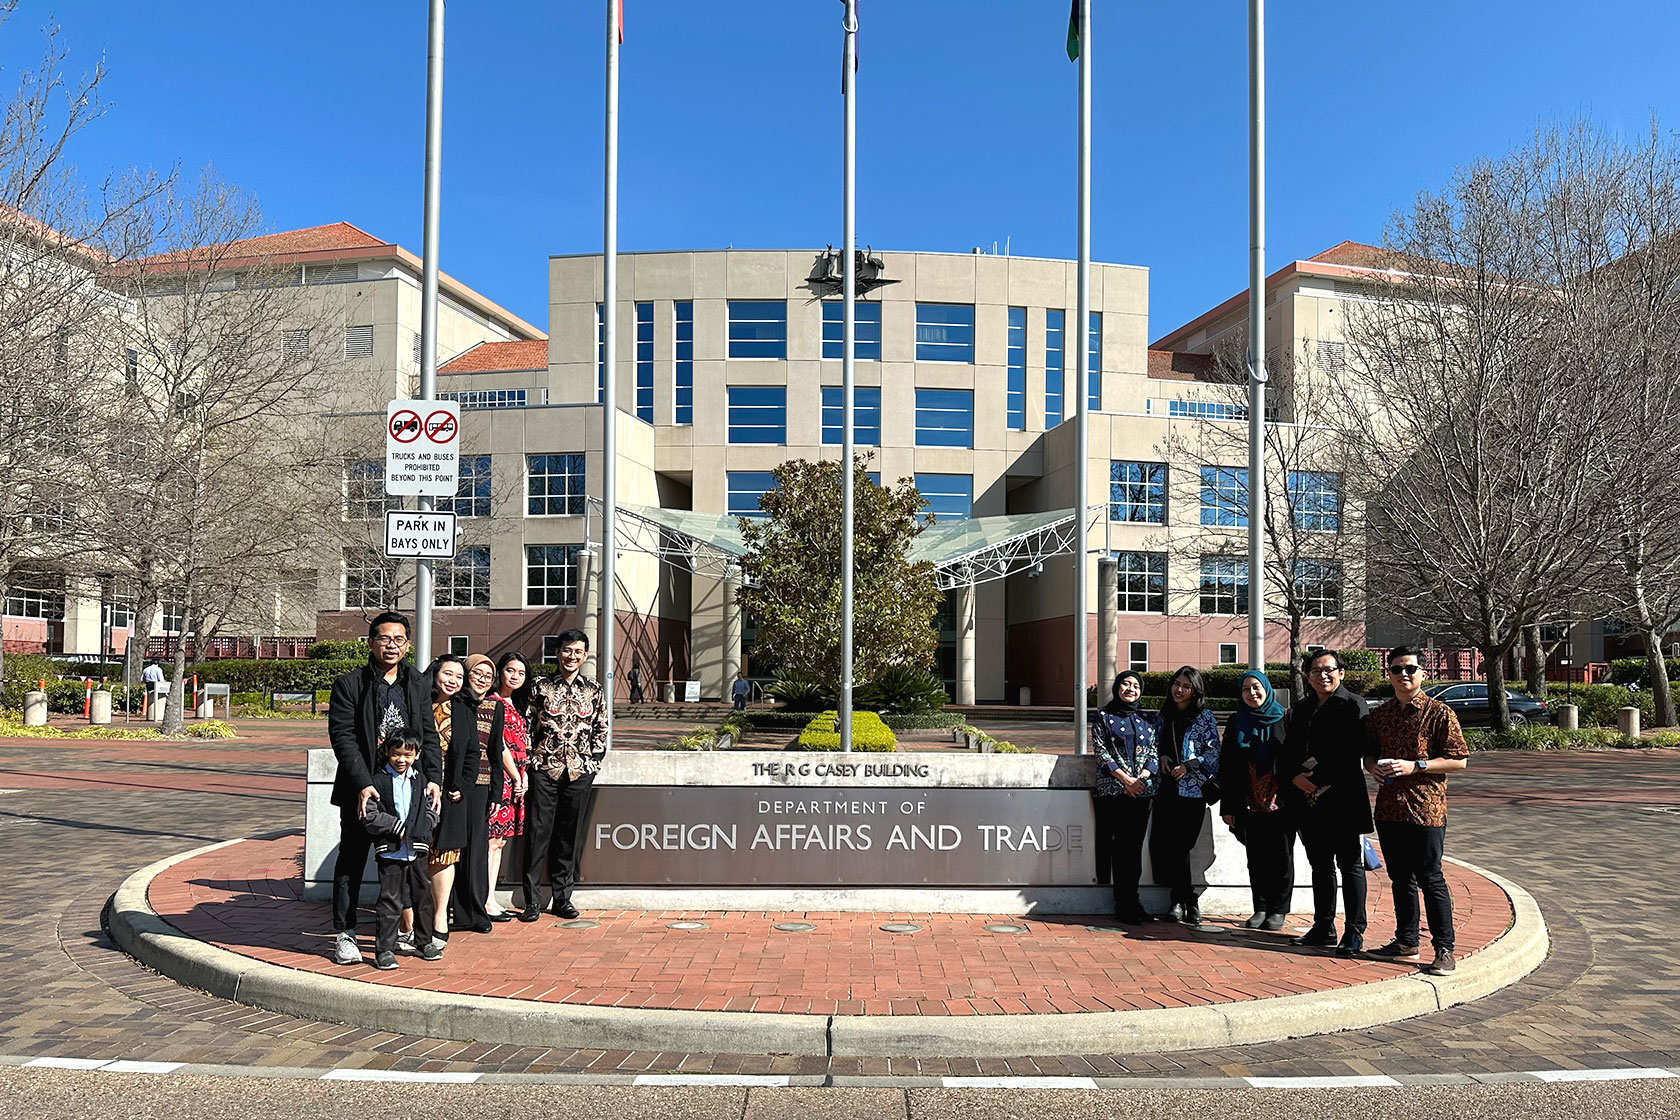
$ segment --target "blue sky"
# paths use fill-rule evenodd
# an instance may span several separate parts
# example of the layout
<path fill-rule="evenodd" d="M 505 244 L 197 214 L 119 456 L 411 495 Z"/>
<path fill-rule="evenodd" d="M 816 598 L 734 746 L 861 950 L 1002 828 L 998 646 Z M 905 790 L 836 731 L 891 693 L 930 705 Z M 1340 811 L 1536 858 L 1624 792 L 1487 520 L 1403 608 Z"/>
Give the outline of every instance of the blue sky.
<path fill-rule="evenodd" d="M 1655 0 L 1295 2 L 1269 4 L 1269 267 L 1347 239 L 1378 240 L 1392 208 L 1444 182 L 1456 164 L 1518 144 L 1542 121 L 1580 113 L 1630 134 L 1647 128 L 1651 114 L 1680 127 L 1680 73 L 1660 45 L 1680 42 L 1680 10 Z M 425 36 L 424 0 L 257 3 L 73 0 L 56 12 L 74 68 L 107 61 L 109 113 L 79 140 L 73 155 L 90 174 L 133 165 L 194 168 L 207 162 L 260 197 L 273 229 L 345 220 L 419 251 Z M 622 80 L 621 248 L 816 247 L 839 239 L 839 3 L 835 0 L 627 0 Z M 1075 69 L 1065 56 L 1066 0 L 862 0 L 858 235 L 877 249 L 963 251 L 1006 241 L 1018 255 L 1071 256 L 1074 250 Z M 1152 339 L 1237 291 L 1246 284 L 1246 5 L 1239 0 L 1186 0 L 1173 4 L 1096 0 L 1093 253 L 1096 259 L 1149 266 Z M 573 0 L 454 0 L 447 21 L 442 267 L 536 324 L 546 326 L 546 256 L 600 250 L 602 2 Z M 38 54 L 51 7 L 29 0 L 0 32 L 0 86 Z"/>

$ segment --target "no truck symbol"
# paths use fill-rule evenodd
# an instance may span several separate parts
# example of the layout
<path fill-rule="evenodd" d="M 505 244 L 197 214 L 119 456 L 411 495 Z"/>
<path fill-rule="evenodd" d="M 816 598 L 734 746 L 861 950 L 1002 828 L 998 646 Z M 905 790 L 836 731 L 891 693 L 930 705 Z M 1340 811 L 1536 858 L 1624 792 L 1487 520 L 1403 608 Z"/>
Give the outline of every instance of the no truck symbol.
<path fill-rule="evenodd" d="M 389 432 L 391 438 L 401 443 L 409 443 L 418 438 L 421 430 L 421 422 L 418 414 L 410 410 L 400 410 L 390 417 Z"/>
<path fill-rule="evenodd" d="M 425 423 L 425 432 L 429 440 L 435 443 L 446 444 L 456 439 L 457 423 L 455 416 L 445 410 L 438 410 L 428 416 Z"/>

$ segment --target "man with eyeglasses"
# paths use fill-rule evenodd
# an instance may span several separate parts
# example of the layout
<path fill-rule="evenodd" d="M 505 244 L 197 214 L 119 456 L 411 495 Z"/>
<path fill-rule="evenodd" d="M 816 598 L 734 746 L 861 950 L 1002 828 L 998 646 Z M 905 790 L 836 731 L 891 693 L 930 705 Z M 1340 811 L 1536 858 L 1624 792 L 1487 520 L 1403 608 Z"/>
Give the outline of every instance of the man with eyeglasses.
<path fill-rule="evenodd" d="M 1281 790 L 1312 868 L 1314 920 L 1311 928 L 1294 943 L 1306 946 L 1336 946 L 1339 954 L 1350 957 L 1362 951 L 1366 920 L 1366 881 L 1361 837 L 1374 826 L 1363 766 L 1368 706 L 1364 698 L 1346 688 L 1340 659 L 1334 651 L 1321 649 L 1309 652 L 1302 661 L 1309 690 L 1289 714 L 1283 773 L 1291 782 Z M 1335 921 L 1339 867 L 1345 926 L 1338 946 Z"/>
<path fill-rule="evenodd" d="M 1374 951 L 1374 955 L 1402 960 L 1419 957 L 1419 919 L 1418 894 L 1421 889 L 1435 956 L 1425 972 L 1445 976 L 1455 970 L 1452 904 L 1442 865 L 1447 809 L 1447 773 L 1466 769 L 1468 748 L 1456 716 L 1449 706 L 1424 694 L 1425 675 L 1416 650 L 1402 645 L 1388 651 L 1387 665 L 1395 696 L 1371 712 L 1366 721 L 1366 767 L 1379 781 L 1375 814 L 1376 826 L 1393 891 L 1396 928 L 1393 942 Z"/>
<path fill-rule="evenodd" d="M 435 811 L 441 803 L 442 758 L 426 678 L 404 661 L 409 649 L 409 625 L 401 613 L 385 612 L 372 619 L 368 631 L 369 664 L 340 676 L 333 684 L 328 709 L 328 736 L 338 765 L 330 802 L 341 810 L 341 831 L 333 878 L 334 961 L 346 965 L 361 962 L 362 955 L 356 941 L 359 892 L 372 838 L 362 823 L 368 801 L 374 794 L 373 776 L 382 764 L 378 758 L 379 745 L 389 733 L 406 728 L 422 740 L 417 767 Z"/>

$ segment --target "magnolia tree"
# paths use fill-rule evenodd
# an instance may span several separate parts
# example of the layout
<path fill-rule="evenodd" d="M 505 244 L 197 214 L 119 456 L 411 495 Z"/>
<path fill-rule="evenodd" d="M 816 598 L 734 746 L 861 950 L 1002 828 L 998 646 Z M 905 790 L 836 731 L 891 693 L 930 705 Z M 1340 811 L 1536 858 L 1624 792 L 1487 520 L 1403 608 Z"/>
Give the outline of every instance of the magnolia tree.
<path fill-rule="evenodd" d="M 740 519 L 747 552 L 742 564 L 745 583 L 739 601 L 759 624 L 758 651 L 789 677 L 834 685 L 841 673 L 841 467 L 836 462 L 793 460 L 775 468 L 776 486 L 760 499 L 765 517 Z M 854 674 L 858 680 L 870 681 L 892 667 L 926 668 L 933 663 L 938 635 L 932 623 L 941 601 L 931 562 L 909 560 L 909 547 L 925 526 L 919 515 L 926 504 L 908 478 L 884 487 L 871 482 L 861 456 L 853 464 L 855 501 Z"/>

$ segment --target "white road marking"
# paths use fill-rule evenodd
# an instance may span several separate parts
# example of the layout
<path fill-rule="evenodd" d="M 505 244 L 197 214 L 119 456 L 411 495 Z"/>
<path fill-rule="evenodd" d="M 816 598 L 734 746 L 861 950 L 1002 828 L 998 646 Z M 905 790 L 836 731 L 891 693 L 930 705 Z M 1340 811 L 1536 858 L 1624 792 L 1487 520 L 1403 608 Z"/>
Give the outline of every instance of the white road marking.
<path fill-rule="evenodd" d="M 39 1057 L 24 1063 L 25 1067 L 83 1070 L 90 1070 L 97 1069 L 109 1063 L 110 1059 L 64 1058 L 58 1057 Z"/>
<path fill-rule="evenodd" d="M 145 1074 L 167 1074 L 181 1068 L 184 1063 L 137 1060 L 119 1060 L 100 1066 L 100 1072 L 140 1073 Z"/>
<path fill-rule="evenodd" d="M 1622 1068 L 1614 1069 L 1561 1070 L 1534 1071 L 1532 1075 L 1546 1082 L 1607 1081 L 1674 1078 L 1676 1074 L 1664 1068 Z"/>
<path fill-rule="evenodd" d="M 1401 1084 L 1395 1078 L 1385 1075 L 1350 1075 L 1344 1076 L 1296 1077 L 1244 1077 L 1245 1081 L 1253 1088 L 1302 1089 L 1345 1088 L 1364 1087 L 1395 1087 Z"/>

